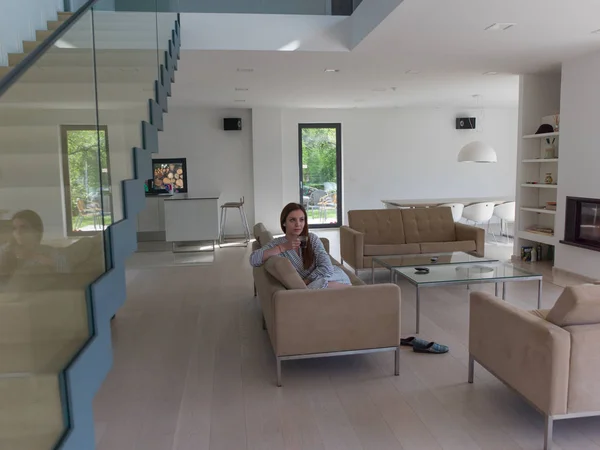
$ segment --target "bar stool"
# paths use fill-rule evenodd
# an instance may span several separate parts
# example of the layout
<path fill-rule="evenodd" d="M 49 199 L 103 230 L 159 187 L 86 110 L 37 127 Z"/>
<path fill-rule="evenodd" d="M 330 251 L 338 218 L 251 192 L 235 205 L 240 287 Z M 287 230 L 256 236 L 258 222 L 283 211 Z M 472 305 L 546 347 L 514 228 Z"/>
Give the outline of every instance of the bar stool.
<path fill-rule="evenodd" d="M 224 234 L 224 228 L 226 223 L 227 215 L 227 210 L 235 208 L 239 210 L 240 215 L 243 227 L 244 227 L 245 241 L 246 246 L 251 238 L 249 225 L 247 219 L 244 208 L 245 198 L 241 197 L 239 202 L 228 202 L 221 205 L 220 225 L 219 238 L 219 245 L 223 244 Z"/>

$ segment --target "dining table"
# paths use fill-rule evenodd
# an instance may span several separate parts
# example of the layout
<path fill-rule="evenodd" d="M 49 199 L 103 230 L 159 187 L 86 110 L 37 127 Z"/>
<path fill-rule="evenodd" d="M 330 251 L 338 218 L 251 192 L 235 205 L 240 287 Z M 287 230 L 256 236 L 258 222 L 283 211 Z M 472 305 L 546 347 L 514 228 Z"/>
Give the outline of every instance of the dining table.
<path fill-rule="evenodd" d="M 467 206 L 478 203 L 493 203 L 496 205 L 513 201 L 515 200 L 514 196 L 499 196 L 497 197 L 472 197 L 450 198 L 417 199 L 382 200 L 381 200 L 385 208 L 389 209 L 400 208 L 419 208 L 436 207 L 444 204 L 455 203 L 459 203 Z"/>

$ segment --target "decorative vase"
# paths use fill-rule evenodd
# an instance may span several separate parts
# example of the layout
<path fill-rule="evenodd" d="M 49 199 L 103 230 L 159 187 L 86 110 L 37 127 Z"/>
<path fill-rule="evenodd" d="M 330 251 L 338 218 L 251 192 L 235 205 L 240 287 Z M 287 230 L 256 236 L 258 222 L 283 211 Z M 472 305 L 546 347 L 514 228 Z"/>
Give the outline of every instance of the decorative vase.
<path fill-rule="evenodd" d="M 546 138 L 545 140 L 547 145 L 544 151 L 544 159 L 551 159 L 555 158 L 556 152 L 556 143 L 555 145 L 556 139 L 554 138 Z"/>
<path fill-rule="evenodd" d="M 546 173 L 545 182 L 547 184 L 552 184 L 553 182 L 553 178 L 551 173 Z"/>

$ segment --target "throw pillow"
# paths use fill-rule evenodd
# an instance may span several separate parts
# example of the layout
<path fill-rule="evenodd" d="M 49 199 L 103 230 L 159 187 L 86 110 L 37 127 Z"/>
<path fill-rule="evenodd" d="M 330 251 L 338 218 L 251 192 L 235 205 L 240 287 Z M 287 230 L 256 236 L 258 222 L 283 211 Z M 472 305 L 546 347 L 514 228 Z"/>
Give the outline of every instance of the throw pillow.
<path fill-rule="evenodd" d="M 307 289 L 307 287 L 302 279 L 289 260 L 283 257 L 270 257 L 265 264 L 265 268 L 269 274 L 270 274 L 288 289 Z"/>
<path fill-rule="evenodd" d="M 560 327 L 579 325 L 594 324 L 600 323 L 600 285 L 585 284 L 583 285 L 566 287 L 546 317 L 548 321 Z"/>

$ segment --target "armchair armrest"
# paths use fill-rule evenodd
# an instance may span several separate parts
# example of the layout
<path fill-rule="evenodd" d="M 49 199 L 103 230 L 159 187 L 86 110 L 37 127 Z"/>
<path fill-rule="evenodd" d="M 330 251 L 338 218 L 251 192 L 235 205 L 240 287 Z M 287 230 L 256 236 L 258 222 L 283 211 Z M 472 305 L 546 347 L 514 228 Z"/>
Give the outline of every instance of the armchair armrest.
<path fill-rule="evenodd" d="M 476 247 L 475 253 L 479 256 L 483 257 L 485 249 L 485 230 L 481 228 L 460 223 L 456 223 L 455 226 L 456 233 L 456 237 L 457 241 L 466 241 L 470 240 L 475 241 Z"/>
<path fill-rule="evenodd" d="M 481 292 L 471 292 L 470 300 L 469 354 L 496 376 L 518 392 L 545 414 L 550 415 L 563 414 L 567 413 L 568 382 L 570 365 L 570 352 L 571 340 L 569 332 L 527 311 L 522 310 L 489 294 Z"/>
<path fill-rule="evenodd" d="M 342 226 L 340 229 L 340 247 L 342 260 L 348 262 L 348 264 L 356 270 L 364 268 L 363 264 L 364 252 L 364 233 L 359 232 L 347 226 Z"/>
<path fill-rule="evenodd" d="M 391 284 L 357 286 L 340 289 L 306 290 L 288 290 L 275 292 L 273 300 L 274 316 L 274 349 L 277 356 L 298 355 L 390 347 L 398 346 L 400 339 L 400 312 L 401 296 L 399 286 Z"/>

